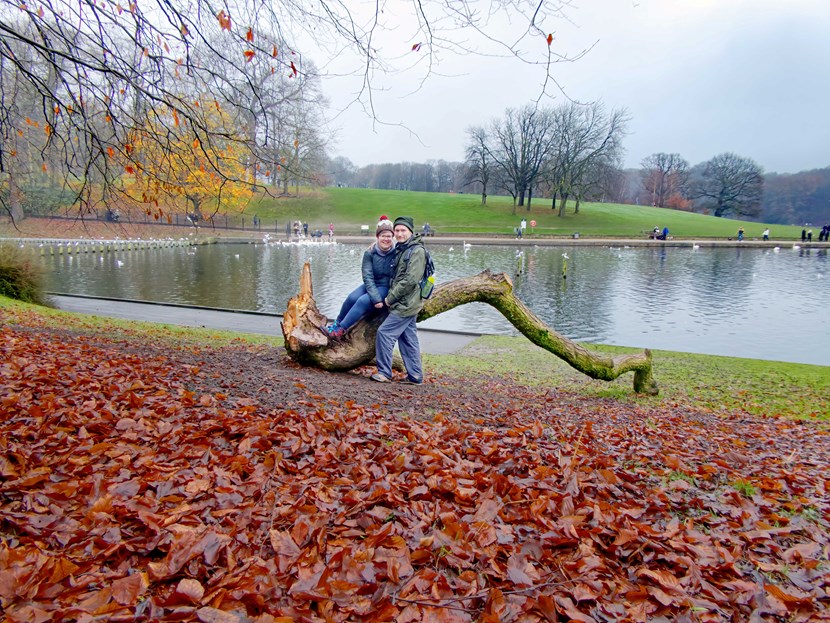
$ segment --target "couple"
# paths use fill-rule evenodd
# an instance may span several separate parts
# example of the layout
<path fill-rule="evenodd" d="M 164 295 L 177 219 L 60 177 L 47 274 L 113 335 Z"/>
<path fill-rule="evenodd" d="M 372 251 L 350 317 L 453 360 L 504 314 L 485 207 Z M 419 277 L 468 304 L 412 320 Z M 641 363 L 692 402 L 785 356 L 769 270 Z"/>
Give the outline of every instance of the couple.
<path fill-rule="evenodd" d="M 330 336 L 338 339 L 372 309 L 379 311 L 388 309 L 388 315 L 378 330 L 376 340 L 376 353 L 377 373 L 370 378 L 378 382 L 390 382 L 392 378 L 392 353 L 396 340 L 407 372 L 405 383 L 417 385 L 423 383 L 423 376 L 420 349 L 416 326 L 417 317 L 422 305 L 420 286 L 426 264 L 426 255 L 421 236 L 414 233 L 414 222 L 411 217 L 403 216 L 396 218 L 393 224 L 386 216 L 382 216 L 376 228 L 376 242 L 363 254 L 362 267 L 363 284 L 354 290 L 345 300 L 335 322 L 326 329 Z"/>

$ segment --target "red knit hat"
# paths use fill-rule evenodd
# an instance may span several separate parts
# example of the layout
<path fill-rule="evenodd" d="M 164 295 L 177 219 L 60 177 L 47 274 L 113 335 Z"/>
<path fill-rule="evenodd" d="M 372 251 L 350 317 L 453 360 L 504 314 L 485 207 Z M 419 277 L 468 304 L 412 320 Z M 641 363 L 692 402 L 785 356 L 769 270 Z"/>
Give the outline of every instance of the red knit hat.
<path fill-rule="evenodd" d="M 392 222 L 386 215 L 382 215 L 376 227 L 376 236 L 378 236 L 381 232 L 385 231 L 394 232 L 394 227 Z"/>

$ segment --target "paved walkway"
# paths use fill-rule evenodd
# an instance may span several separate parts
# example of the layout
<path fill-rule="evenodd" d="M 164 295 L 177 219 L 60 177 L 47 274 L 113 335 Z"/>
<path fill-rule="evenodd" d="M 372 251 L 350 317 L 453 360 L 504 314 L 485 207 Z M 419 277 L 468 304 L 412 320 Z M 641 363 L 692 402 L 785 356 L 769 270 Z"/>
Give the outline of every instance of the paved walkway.
<path fill-rule="evenodd" d="M 283 316 L 277 314 L 182 305 L 175 305 L 138 301 L 58 294 L 52 294 L 51 298 L 60 309 L 67 311 L 152 322 L 274 336 L 282 336 L 280 325 Z M 429 354 L 450 354 L 458 351 L 480 335 L 419 328 L 418 333 L 422 351 Z"/>

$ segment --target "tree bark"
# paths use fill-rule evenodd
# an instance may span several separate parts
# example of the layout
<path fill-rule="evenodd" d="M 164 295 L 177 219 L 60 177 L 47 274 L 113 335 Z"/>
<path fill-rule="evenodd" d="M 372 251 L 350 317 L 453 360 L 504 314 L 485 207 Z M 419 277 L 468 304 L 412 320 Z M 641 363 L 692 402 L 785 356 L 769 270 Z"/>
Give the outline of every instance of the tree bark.
<path fill-rule="evenodd" d="M 611 381 L 628 372 L 634 372 L 633 388 L 635 392 L 656 395 L 659 391 L 652 372 L 652 355 L 648 349 L 636 354 L 613 356 L 592 351 L 549 328 L 514 294 L 511 280 L 505 273 L 493 274 L 488 269 L 478 275 L 462 278 L 436 286 L 433 296 L 427 300 L 418 316 L 420 322 L 463 304 L 474 302 L 487 303 L 499 311 L 530 341 L 555 355 L 577 370 L 594 379 Z M 282 325 L 287 353 L 300 364 L 332 371 L 345 371 L 370 363 L 374 358 L 375 335 L 384 317 L 377 315 L 361 320 L 353 327 L 343 340 L 331 340 L 324 329 L 328 319 L 317 310 L 313 295 L 310 263 L 305 263 L 300 280 L 300 293 L 289 301 Z"/>

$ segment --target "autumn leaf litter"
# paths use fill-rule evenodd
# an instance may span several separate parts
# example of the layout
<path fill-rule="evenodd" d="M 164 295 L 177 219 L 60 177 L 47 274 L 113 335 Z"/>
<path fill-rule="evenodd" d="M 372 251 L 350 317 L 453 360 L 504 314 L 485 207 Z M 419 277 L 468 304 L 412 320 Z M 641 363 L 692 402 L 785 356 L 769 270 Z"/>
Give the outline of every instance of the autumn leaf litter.
<path fill-rule="evenodd" d="M 334 374 L 298 367 L 276 349 L 236 344 L 215 349 L 18 323 L 1 325 L 0 602 L 7 621 L 189 620 L 212 621 L 828 621 L 828 435 L 810 423 L 701 411 L 654 401 L 648 406 L 517 384 L 505 377 L 434 379 L 419 387 L 374 384 L 367 373 Z"/>

